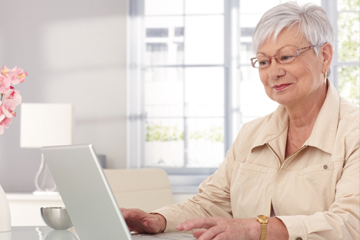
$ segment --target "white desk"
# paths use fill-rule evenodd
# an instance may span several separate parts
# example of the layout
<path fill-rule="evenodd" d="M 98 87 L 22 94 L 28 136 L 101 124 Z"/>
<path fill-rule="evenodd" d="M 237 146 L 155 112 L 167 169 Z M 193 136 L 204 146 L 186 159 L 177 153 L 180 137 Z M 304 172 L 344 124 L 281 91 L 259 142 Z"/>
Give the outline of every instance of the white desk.
<path fill-rule="evenodd" d="M 73 233 L 67 230 L 52 230 L 51 228 L 42 226 L 38 227 L 33 226 L 31 227 L 12 227 L 12 231 L 10 232 L 0 232 L 0 239 L 3 240 L 60 240 L 58 239 L 65 240 L 78 240 L 78 237 Z"/>
<path fill-rule="evenodd" d="M 45 224 L 41 217 L 40 212 L 40 208 L 43 207 L 58 206 L 63 207 L 64 205 L 60 196 L 61 195 L 34 195 L 30 193 L 26 193 L 22 194 L 18 193 L 7 193 L 6 195 L 8 199 L 10 207 L 11 217 L 11 226 L 15 227 L 16 226 L 45 226 Z"/>
<path fill-rule="evenodd" d="M 43 207 L 59 206 L 63 207 L 65 203 L 63 203 L 60 195 L 34 195 L 31 193 L 7 193 L 6 195 L 8 199 L 10 207 L 11 215 L 11 226 L 45 226 L 40 214 L 40 208 Z M 193 194 L 174 194 L 174 199 L 175 203 L 179 203 L 193 196 Z"/>

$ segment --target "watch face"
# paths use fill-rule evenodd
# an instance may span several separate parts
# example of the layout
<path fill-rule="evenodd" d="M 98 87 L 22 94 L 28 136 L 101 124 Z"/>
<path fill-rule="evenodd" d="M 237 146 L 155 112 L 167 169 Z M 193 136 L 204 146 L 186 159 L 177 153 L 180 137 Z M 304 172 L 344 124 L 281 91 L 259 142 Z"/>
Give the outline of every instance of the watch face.
<path fill-rule="evenodd" d="M 264 221 L 268 220 L 267 219 L 267 217 L 263 215 L 259 215 L 258 218 Z"/>
<path fill-rule="evenodd" d="M 262 215 L 258 215 L 257 217 L 257 221 L 260 223 L 264 224 L 268 223 L 268 220 L 266 216 Z"/>

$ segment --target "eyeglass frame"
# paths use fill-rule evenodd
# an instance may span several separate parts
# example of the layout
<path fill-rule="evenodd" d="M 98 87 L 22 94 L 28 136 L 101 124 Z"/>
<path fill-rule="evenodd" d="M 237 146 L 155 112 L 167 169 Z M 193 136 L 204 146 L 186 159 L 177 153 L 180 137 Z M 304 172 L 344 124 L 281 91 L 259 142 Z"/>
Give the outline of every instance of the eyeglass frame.
<path fill-rule="evenodd" d="M 269 58 L 269 64 L 266 68 L 270 66 L 272 61 L 272 58 L 274 58 L 277 63 L 282 64 L 287 64 L 292 62 L 296 60 L 295 59 L 301 57 L 299 56 L 307 51 L 307 50 L 312 49 L 316 47 L 316 45 L 309 45 L 311 46 L 304 47 L 296 50 L 296 53 L 294 60 L 291 61 L 286 63 L 281 63 L 279 59 L 275 57 L 278 53 L 272 56 L 265 56 Z M 263 69 L 265 68 L 255 67 L 255 62 L 253 60 L 258 58 L 256 57 L 254 57 L 250 59 L 252 64 L 253 68 Z M 300 53 L 301 50 L 306 50 Z"/>

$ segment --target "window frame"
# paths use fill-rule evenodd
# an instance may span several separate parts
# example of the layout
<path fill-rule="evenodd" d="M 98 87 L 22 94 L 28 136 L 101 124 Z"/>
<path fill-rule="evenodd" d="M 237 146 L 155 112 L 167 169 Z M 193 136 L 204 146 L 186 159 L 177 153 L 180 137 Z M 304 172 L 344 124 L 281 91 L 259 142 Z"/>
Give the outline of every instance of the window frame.
<path fill-rule="evenodd" d="M 129 33 L 128 42 L 136 40 L 136 44 L 131 44 L 128 53 L 128 60 L 129 64 L 128 79 L 132 79 L 128 84 L 128 92 L 131 92 L 128 97 L 129 102 L 128 107 L 128 129 L 127 168 L 137 168 L 141 167 L 144 160 L 144 152 L 145 132 L 144 133 L 146 115 L 144 109 L 144 90 L 142 87 L 141 78 L 144 68 L 150 67 L 145 65 L 141 52 L 144 52 L 144 47 L 141 40 L 145 38 L 144 34 L 136 29 L 141 29 L 144 24 L 140 19 L 144 14 L 144 0 L 129 1 L 129 12 L 130 14 L 128 23 Z M 232 27 L 233 15 L 231 15 L 231 11 L 238 1 L 234 0 L 224 0 L 224 64 L 205 64 L 195 65 L 191 64 L 173 65 L 154 65 L 150 66 L 162 68 L 167 67 L 182 67 L 186 68 L 193 67 L 220 67 L 224 69 L 224 97 L 224 156 L 232 143 L 232 111 L 231 102 L 232 94 L 229 89 L 231 89 L 231 78 L 234 77 L 237 65 L 231 62 L 229 53 L 233 52 L 234 38 L 232 32 Z M 198 185 L 207 177 L 216 171 L 217 168 L 173 168 L 161 167 L 168 173 L 171 184 L 172 184 L 174 193 L 194 193 L 198 191 Z M 139 91 L 131 91 L 134 89 L 142 89 Z"/>
<path fill-rule="evenodd" d="M 137 168 L 141 167 L 144 160 L 145 126 L 146 115 L 144 107 L 144 90 L 142 81 L 144 73 L 144 58 L 141 53 L 145 51 L 143 44 L 144 32 L 137 29 L 143 29 L 144 24 L 142 20 L 144 5 L 144 0 L 129 0 L 128 4 L 129 8 L 128 25 L 128 40 L 129 46 L 127 55 L 128 57 L 128 69 L 127 73 L 128 77 L 127 85 L 128 95 L 127 162 L 127 168 Z M 242 67 L 250 66 L 250 59 L 248 64 L 240 63 L 239 41 L 241 33 L 239 18 L 239 10 L 240 0 L 224 0 L 224 63 L 216 65 L 203 64 L 199 65 L 159 65 L 151 67 L 224 67 L 224 97 L 224 154 L 229 149 L 242 124 L 242 119 L 239 102 L 235 93 L 238 90 L 239 72 Z M 164 169 L 168 174 L 174 193 L 194 193 L 198 192 L 198 186 L 203 180 L 216 171 L 217 168 L 165 168 Z M 337 1 L 333 1 L 321 0 L 321 5 L 325 10 L 334 29 L 335 36 L 334 43 L 334 54 L 332 63 L 330 68 L 331 72 L 330 80 L 338 89 L 338 67 L 344 65 L 350 65 L 358 63 L 342 63 L 338 62 L 337 35 Z"/>

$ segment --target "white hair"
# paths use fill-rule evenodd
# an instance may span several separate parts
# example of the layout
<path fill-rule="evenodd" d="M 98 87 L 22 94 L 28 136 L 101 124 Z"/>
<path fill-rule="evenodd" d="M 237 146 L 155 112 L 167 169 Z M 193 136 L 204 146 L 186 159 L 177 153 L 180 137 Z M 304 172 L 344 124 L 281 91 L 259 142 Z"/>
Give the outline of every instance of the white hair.
<path fill-rule="evenodd" d="M 314 49 L 317 55 L 319 47 L 326 43 L 330 43 L 333 47 L 334 37 L 334 32 L 332 27 L 323 8 L 317 5 L 311 4 L 307 4 L 300 6 L 295 2 L 288 2 L 276 6 L 266 12 L 259 21 L 255 29 L 252 37 L 253 49 L 256 54 L 260 46 L 272 36 L 274 41 L 276 41 L 278 34 L 284 29 L 298 25 L 299 33 L 303 33 L 305 37 L 311 44 L 316 46 Z"/>

